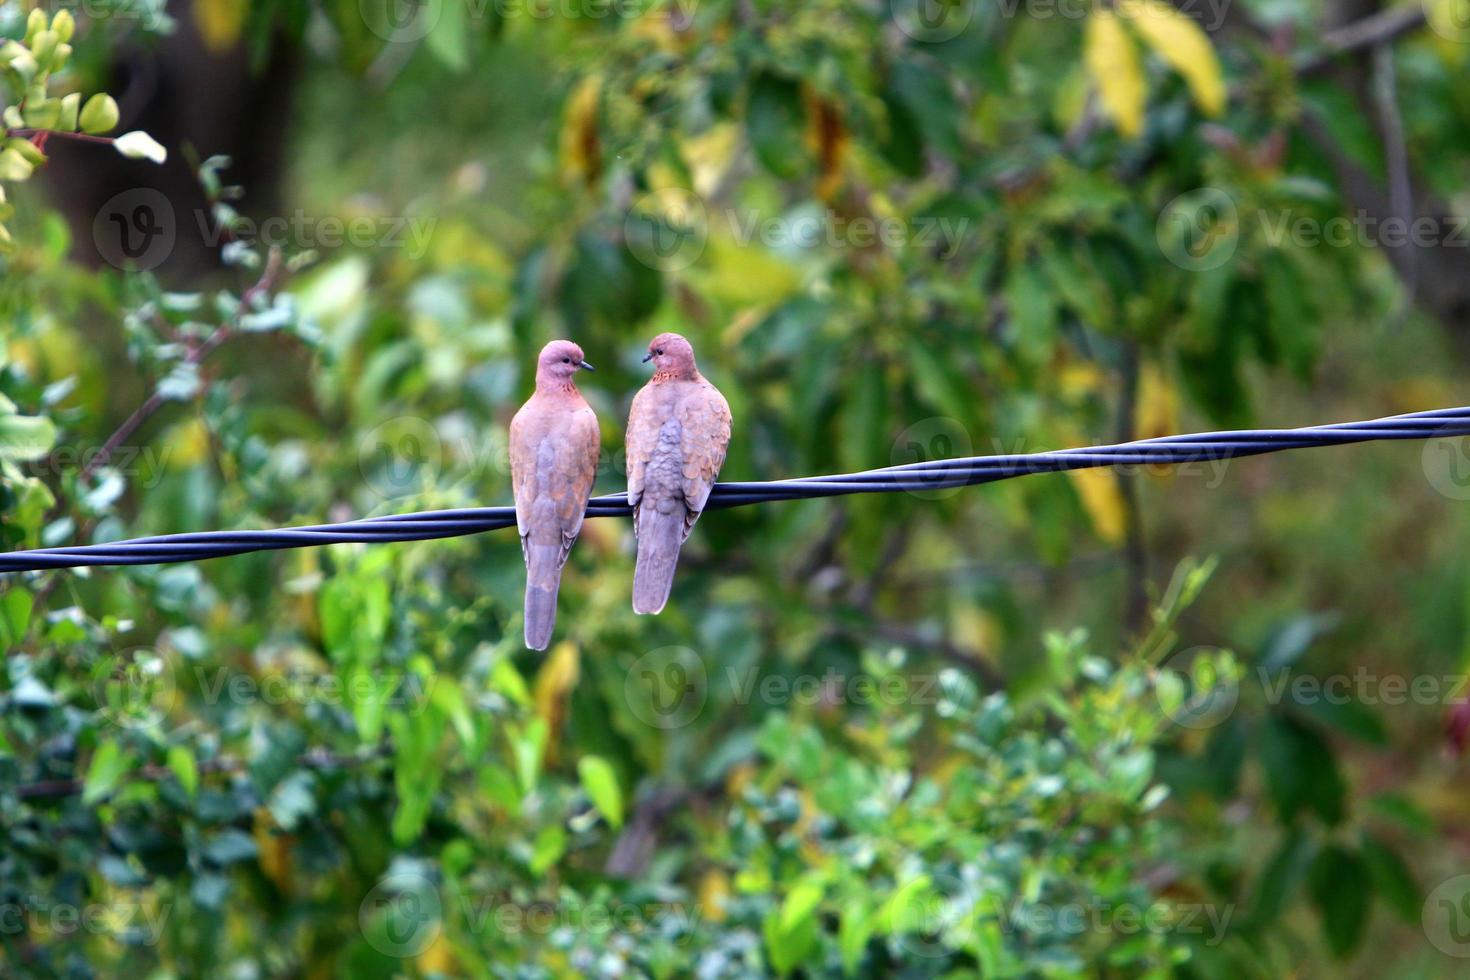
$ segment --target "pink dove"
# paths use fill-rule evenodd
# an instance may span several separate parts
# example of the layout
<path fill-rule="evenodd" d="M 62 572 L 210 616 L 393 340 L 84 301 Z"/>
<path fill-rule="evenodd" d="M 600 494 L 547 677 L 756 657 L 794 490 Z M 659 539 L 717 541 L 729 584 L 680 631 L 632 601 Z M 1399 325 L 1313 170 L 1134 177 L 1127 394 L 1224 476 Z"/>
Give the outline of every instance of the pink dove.
<path fill-rule="evenodd" d="M 510 426 L 509 451 L 517 521 L 527 568 L 527 582 L 525 590 L 524 638 L 527 648 L 543 651 L 548 645 L 553 631 L 560 578 L 572 545 L 579 534 L 599 460 L 600 434 L 596 416 L 573 383 L 578 369 L 593 370 L 577 344 L 564 340 L 548 342 L 537 359 L 536 391 L 514 416 Z"/>
<path fill-rule="evenodd" d="M 633 588 L 633 611 L 642 614 L 657 614 L 667 603 L 680 550 L 705 505 L 725 457 L 731 433 L 731 413 L 725 397 L 698 372 L 691 344 L 677 333 L 663 333 L 650 343 L 645 361 L 654 360 L 655 373 L 632 401 L 626 438 L 629 503 L 633 510 L 638 549 Z"/>

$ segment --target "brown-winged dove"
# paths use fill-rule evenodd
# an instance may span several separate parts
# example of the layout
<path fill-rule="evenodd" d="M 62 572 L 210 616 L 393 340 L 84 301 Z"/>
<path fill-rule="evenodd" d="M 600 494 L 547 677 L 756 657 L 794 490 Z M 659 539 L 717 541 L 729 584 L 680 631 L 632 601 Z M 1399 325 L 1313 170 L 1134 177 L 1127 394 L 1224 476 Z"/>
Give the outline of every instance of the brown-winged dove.
<path fill-rule="evenodd" d="M 723 395 L 698 372 L 691 344 L 677 333 L 662 333 L 650 343 L 645 361 L 653 360 L 656 372 L 632 401 L 626 438 L 629 504 L 633 508 L 637 550 L 632 606 L 636 613 L 657 614 L 667 603 L 680 549 L 705 505 L 725 458 L 731 432 L 731 412 Z"/>
<path fill-rule="evenodd" d="M 555 621 L 558 589 L 563 566 L 579 533 L 595 477 L 601 437 L 595 414 L 573 383 L 578 369 L 592 370 L 579 346 L 567 340 L 554 340 L 543 347 L 537 362 L 536 391 L 514 416 L 510 425 L 509 452 L 517 521 L 527 567 L 524 637 L 527 648 L 542 650 L 549 644 Z"/>

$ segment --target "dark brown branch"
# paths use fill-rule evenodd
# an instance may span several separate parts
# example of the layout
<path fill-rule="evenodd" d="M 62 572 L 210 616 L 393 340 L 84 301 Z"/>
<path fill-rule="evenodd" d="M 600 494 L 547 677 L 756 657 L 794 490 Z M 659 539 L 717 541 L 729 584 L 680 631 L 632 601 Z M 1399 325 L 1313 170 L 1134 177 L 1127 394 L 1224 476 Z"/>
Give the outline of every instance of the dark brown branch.
<path fill-rule="evenodd" d="M 184 364 L 197 365 L 234 334 L 240 316 L 248 312 L 252 303 L 260 296 L 269 296 L 279 285 L 284 265 L 280 249 L 271 248 L 265 267 L 259 279 L 241 295 L 239 311 L 233 318 L 217 327 L 203 342 L 189 350 L 183 359 Z M 84 481 L 89 478 L 110 459 L 113 453 L 149 418 L 158 411 L 168 399 L 156 388 L 121 424 L 104 443 L 98 452 L 85 462 L 79 473 L 79 480 Z"/>

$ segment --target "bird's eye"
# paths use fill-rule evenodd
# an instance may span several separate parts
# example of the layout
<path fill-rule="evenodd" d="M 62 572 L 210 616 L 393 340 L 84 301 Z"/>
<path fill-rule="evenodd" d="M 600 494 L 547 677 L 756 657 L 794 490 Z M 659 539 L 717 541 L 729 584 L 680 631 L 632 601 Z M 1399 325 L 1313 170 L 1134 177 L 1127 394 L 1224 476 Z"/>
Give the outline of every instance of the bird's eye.
<path fill-rule="evenodd" d="M 662 356 L 664 352 L 662 348 L 654 350 L 654 354 L 657 356 Z"/>
<path fill-rule="evenodd" d="M 563 363 L 570 363 L 570 358 L 568 357 L 563 357 L 562 360 Z"/>

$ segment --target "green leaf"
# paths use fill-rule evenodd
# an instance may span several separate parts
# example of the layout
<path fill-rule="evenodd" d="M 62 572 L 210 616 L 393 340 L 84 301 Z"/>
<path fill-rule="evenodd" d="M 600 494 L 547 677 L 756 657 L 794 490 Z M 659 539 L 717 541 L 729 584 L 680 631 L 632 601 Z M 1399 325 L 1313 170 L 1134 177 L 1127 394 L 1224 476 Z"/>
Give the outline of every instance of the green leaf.
<path fill-rule="evenodd" d="M 95 135 L 105 133 L 116 127 L 119 121 L 119 112 L 117 104 L 111 96 L 102 93 L 98 93 L 89 98 L 81 108 L 78 120 L 82 132 Z"/>
<path fill-rule="evenodd" d="M 821 897 L 821 889 L 810 881 L 796 886 L 778 909 L 773 909 L 763 921 L 763 934 L 771 965 L 777 974 L 786 975 L 807 961 L 817 944 L 818 936 L 814 910 Z"/>
<path fill-rule="evenodd" d="M 13 147 L 7 147 L 0 151 L 0 181 L 27 181 L 35 171 L 35 165 L 24 158 L 25 154 Z"/>
<path fill-rule="evenodd" d="M 203 845 L 200 852 L 204 859 L 217 866 L 225 866 L 254 859 L 257 855 L 258 849 L 254 839 L 242 830 L 232 827 L 223 829 Z"/>
<path fill-rule="evenodd" d="M 1406 923 L 1416 923 L 1420 921 L 1423 904 L 1421 891 L 1410 870 L 1398 852 L 1385 842 L 1370 834 L 1365 834 L 1362 843 L 1362 856 L 1370 871 L 1379 893 L 1392 910 Z"/>
<path fill-rule="evenodd" d="M 577 764 L 582 786 L 592 803 L 614 829 L 621 828 L 623 820 L 623 804 L 621 791 L 613 768 L 604 758 L 589 755 L 581 758 Z"/>
<path fill-rule="evenodd" d="M 82 803 L 91 805 L 110 795 L 130 768 L 132 760 L 124 753 L 118 742 L 104 741 L 99 744 L 94 752 L 84 781 Z"/>
<path fill-rule="evenodd" d="M 22 586 L 13 585 L 0 601 L 0 625 L 3 625 L 7 645 L 12 647 L 18 645 L 23 641 L 29 625 L 34 603 L 34 596 Z"/>
<path fill-rule="evenodd" d="M 0 460 L 15 462 L 35 461 L 45 456 L 55 444 L 56 428 L 50 419 L 38 416 L 4 415 L 0 419 Z"/>
<path fill-rule="evenodd" d="M 1334 845 L 1323 849 L 1313 864 L 1309 879 L 1309 891 L 1321 917 L 1324 934 L 1333 953 L 1340 958 L 1346 958 L 1361 941 L 1371 905 L 1373 882 L 1366 866 L 1359 856 L 1342 847 Z"/>
<path fill-rule="evenodd" d="M 779 922 L 780 928 L 785 931 L 790 931 L 800 926 L 802 922 L 812 917 L 824 894 L 824 889 L 814 881 L 808 880 L 799 883 L 791 890 L 782 904 Z"/>
<path fill-rule="evenodd" d="M 469 43 L 467 5 L 449 0 L 442 0 L 433 6 L 438 12 L 437 20 L 425 39 L 426 48 L 445 66 L 456 72 L 463 72 L 469 66 Z M 421 15 L 429 13 L 425 10 Z"/>
<path fill-rule="evenodd" d="M 567 840 L 566 830 L 559 822 L 545 825 L 537 835 L 533 844 L 529 868 L 535 874 L 539 875 L 543 874 L 559 861 L 565 851 Z"/>
<path fill-rule="evenodd" d="M 1261 758 L 1266 773 L 1268 786 L 1283 821 L 1290 821 L 1303 807 L 1311 807 L 1329 826 L 1338 823 L 1343 816 L 1345 788 L 1330 748 L 1315 730 L 1293 719 L 1274 715 L 1262 727 Z"/>
<path fill-rule="evenodd" d="M 853 471 L 887 463 L 882 454 L 886 441 L 883 436 L 888 410 L 883 364 L 878 357 L 868 356 L 856 367 L 852 392 L 842 416 L 841 445 L 843 466 Z"/>
<path fill-rule="evenodd" d="M 197 765 L 193 755 L 186 746 L 173 746 L 167 752 L 167 766 L 178 780 L 186 795 L 192 800 L 197 796 L 199 777 Z"/>
<path fill-rule="evenodd" d="M 1253 924 L 1264 928 L 1275 924 L 1310 865 L 1315 852 L 1315 843 L 1299 829 L 1293 828 L 1287 834 L 1261 875 L 1253 891 L 1255 898 L 1250 917 Z"/>
<path fill-rule="evenodd" d="M 535 789 L 541 768 L 547 735 L 547 727 L 543 719 L 537 718 L 530 721 L 522 731 L 512 731 L 512 749 L 516 764 L 516 772 L 523 792 L 528 793 Z"/>
<path fill-rule="evenodd" d="M 775 176 L 788 180 L 798 177 L 804 168 L 806 156 L 803 147 L 805 116 L 800 84 L 794 80 L 764 71 L 751 82 L 746 112 L 746 128 L 757 159 Z"/>
<path fill-rule="evenodd" d="M 875 931 L 876 919 L 870 908 L 853 899 L 845 902 L 839 927 L 838 944 L 844 971 L 849 976 L 856 975 L 868 943 Z"/>
<path fill-rule="evenodd" d="M 901 60 L 894 65 L 889 76 L 887 89 L 894 101 L 904 107 L 913 120 L 928 147 L 950 157 L 959 157 L 962 148 L 958 121 L 965 115 L 956 103 L 948 77 L 913 60 Z"/>

